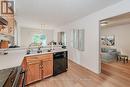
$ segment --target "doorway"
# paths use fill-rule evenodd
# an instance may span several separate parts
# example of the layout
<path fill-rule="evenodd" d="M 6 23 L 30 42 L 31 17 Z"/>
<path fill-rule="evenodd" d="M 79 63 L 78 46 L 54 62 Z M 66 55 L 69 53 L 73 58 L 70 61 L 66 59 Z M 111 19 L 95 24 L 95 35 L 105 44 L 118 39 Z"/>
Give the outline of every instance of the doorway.
<path fill-rule="evenodd" d="M 130 68 L 130 60 L 129 62 L 130 56 L 130 39 L 129 41 L 130 35 L 130 12 L 123 14 L 109 18 L 105 19 L 100 21 L 100 52 L 101 68 L 101 72 L 105 72 L 113 74 L 114 73 L 118 73 L 114 70 L 120 71 L 123 71 L 123 69 L 128 70 L 127 68 Z M 112 72 L 113 71 L 115 72 Z"/>

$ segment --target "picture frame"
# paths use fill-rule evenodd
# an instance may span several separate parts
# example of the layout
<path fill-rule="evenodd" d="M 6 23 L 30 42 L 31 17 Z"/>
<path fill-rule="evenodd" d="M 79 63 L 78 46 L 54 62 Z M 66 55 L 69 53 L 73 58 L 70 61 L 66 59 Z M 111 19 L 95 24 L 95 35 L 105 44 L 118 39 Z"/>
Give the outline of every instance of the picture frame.
<path fill-rule="evenodd" d="M 101 44 L 105 46 L 114 46 L 115 44 L 115 36 L 114 35 L 111 35 L 107 36 L 101 36 Z"/>

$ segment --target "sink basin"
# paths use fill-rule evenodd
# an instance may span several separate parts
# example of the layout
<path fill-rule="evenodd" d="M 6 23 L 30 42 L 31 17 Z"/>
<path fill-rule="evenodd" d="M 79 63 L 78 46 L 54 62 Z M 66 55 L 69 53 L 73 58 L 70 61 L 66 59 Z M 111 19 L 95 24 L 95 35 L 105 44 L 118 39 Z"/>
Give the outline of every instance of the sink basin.
<path fill-rule="evenodd" d="M 37 54 L 49 52 L 48 49 L 41 49 L 38 53 L 38 50 L 36 49 L 32 49 L 34 50 L 28 51 L 27 55 L 33 54 Z"/>

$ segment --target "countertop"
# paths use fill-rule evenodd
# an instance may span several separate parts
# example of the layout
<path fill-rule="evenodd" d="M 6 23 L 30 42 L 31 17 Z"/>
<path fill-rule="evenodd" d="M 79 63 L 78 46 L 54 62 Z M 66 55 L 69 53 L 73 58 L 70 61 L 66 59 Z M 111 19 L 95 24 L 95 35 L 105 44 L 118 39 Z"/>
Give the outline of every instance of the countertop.
<path fill-rule="evenodd" d="M 24 57 L 36 55 L 39 55 L 52 53 L 60 52 L 67 51 L 67 49 L 57 49 L 55 50 L 54 50 L 50 52 L 46 52 L 38 53 L 34 53 L 26 55 Z"/>
<path fill-rule="evenodd" d="M 18 48 L 20 49 L 14 49 L 10 50 L 12 49 L 8 50 L 8 54 L 6 55 L 0 55 L 0 70 L 9 68 L 19 66 L 21 65 L 24 58 L 24 57 L 29 56 L 38 55 L 52 53 L 58 52 L 67 51 L 67 49 L 61 49 L 63 48 L 58 49 L 60 48 L 54 50 L 50 52 L 36 53 L 31 54 L 27 55 L 26 53 L 26 49 L 21 48 L 23 49 Z"/>

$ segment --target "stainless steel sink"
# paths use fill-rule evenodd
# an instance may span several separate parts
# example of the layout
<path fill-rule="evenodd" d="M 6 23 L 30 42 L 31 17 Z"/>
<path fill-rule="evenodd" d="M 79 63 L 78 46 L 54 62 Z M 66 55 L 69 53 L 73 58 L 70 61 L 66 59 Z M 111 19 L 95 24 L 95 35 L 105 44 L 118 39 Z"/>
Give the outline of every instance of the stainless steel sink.
<path fill-rule="evenodd" d="M 27 55 L 32 54 L 36 54 L 41 53 L 50 52 L 49 49 L 42 49 L 40 50 L 35 49 L 31 50 L 27 50 Z"/>

